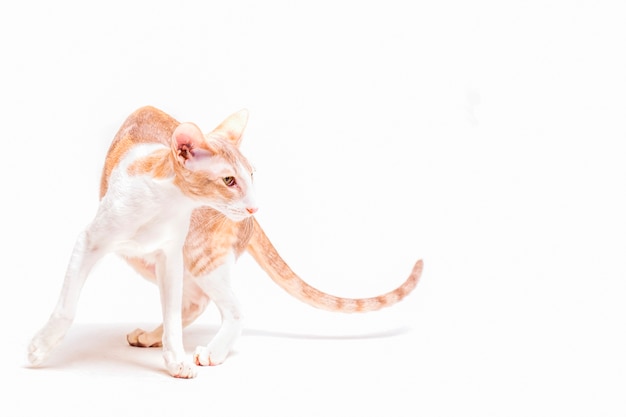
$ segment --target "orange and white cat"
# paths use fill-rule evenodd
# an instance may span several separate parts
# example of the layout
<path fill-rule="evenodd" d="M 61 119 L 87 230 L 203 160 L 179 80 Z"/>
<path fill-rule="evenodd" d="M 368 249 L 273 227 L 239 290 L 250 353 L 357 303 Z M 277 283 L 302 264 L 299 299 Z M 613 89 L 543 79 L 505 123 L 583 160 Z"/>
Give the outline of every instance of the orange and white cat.
<path fill-rule="evenodd" d="M 308 285 L 291 270 L 274 248 L 253 216 L 257 209 L 254 191 L 252 167 L 238 148 L 248 117 L 247 111 L 243 110 L 228 117 L 213 131 L 205 135 L 195 124 L 179 122 L 154 107 L 143 107 L 136 111 L 124 122 L 113 141 L 106 157 L 101 183 L 99 208 L 93 222 L 78 236 L 68 267 L 59 300 L 46 325 L 34 336 L 29 347 L 29 360 L 34 365 L 42 364 L 64 337 L 74 319 L 81 289 L 92 267 L 107 253 L 117 253 L 144 277 L 158 285 L 162 306 L 163 324 L 152 331 L 136 330 L 126 336 L 130 345 L 144 347 L 162 346 L 166 368 L 173 377 L 192 378 L 196 373 L 194 363 L 186 360 L 181 329 L 194 321 L 213 299 L 220 311 L 222 322 L 218 332 L 207 346 L 197 347 L 194 356 L 195 365 L 217 365 L 224 361 L 242 330 L 240 307 L 230 285 L 230 271 L 239 255 L 246 249 L 275 282 L 293 296 L 315 307 L 338 312 L 367 312 L 394 304 L 412 291 L 420 278 L 423 265 L 421 260 L 416 263 L 408 279 L 397 289 L 376 297 L 361 299 L 341 298 L 324 293 Z"/>

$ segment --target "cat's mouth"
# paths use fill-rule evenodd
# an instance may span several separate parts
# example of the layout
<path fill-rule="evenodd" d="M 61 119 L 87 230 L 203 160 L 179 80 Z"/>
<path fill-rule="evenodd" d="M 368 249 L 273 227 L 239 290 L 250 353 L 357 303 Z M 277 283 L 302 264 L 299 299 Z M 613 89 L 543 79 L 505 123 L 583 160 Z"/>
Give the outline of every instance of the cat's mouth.
<path fill-rule="evenodd" d="M 224 214 L 230 219 L 237 222 L 242 221 L 252 216 L 253 214 L 256 210 L 252 212 L 245 210 L 234 209 L 230 208 L 231 209 L 225 210 Z"/>
<path fill-rule="evenodd" d="M 240 222 L 252 216 L 250 215 L 227 215 L 227 217 L 231 220 L 235 222 Z"/>
<path fill-rule="evenodd" d="M 257 210 L 251 210 L 245 209 L 247 210 L 238 210 L 235 212 L 233 217 L 235 217 L 239 220 L 236 221 L 241 221 L 253 216 L 256 211 Z"/>
<path fill-rule="evenodd" d="M 238 222 L 242 221 L 252 216 L 257 210 L 257 208 L 246 208 L 236 207 L 230 206 L 226 204 L 212 204 L 211 207 L 219 212 L 229 219 L 233 221 Z"/>

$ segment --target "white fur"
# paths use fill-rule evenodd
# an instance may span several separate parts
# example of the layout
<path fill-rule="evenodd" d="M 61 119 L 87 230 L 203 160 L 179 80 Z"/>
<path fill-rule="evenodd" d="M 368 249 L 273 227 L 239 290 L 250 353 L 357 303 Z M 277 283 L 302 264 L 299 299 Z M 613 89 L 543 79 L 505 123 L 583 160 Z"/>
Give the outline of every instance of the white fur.
<path fill-rule="evenodd" d="M 192 171 L 205 171 L 211 173 L 214 177 L 218 176 L 220 171 L 226 170 L 229 166 L 226 162 L 217 157 L 213 156 L 210 152 L 200 149 L 195 149 L 193 152 L 193 156 L 185 161 L 185 167 Z"/>
<path fill-rule="evenodd" d="M 33 339 L 29 348 L 29 359 L 33 365 L 41 364 L 61 341 L 74 319 L 81 289 L 91 269 L 101 257 L 111 252 L 130 257 L 141 257 L 155 265 L 157 284 L 160 290 L 163 316 L 163 355 L 167 370 L 175 377 L 189 378 L 195 376 L 195 367 L 186 360 L 183 346 L 181 316 L 183 297 L 183 277 L 184 269 L 182 249 L 187 234 L 192 210 L 204 203 L 189 199 L 173 184 L 172 179 L 156 180 L 148 176 L 128 176 L 127 166 L 139 157 L 149 154 L 163 146 L 155 144 L 144 144 L 134 147 L 110 174 L 108 192 L 102 199 L 97 213 L 93 221 L 77 239 L 66 274 L 59 300 L 48 322 Z M 239 322 L 239 307 L 228 285 L 228 273 L 232 262 L 228 262 L 201 280 L 201 289 L 216 302 L 223 317 L 224 325 L 209 346 L 196 352 L 196 361 L 202 365 L 219 363 L 224 360 L 241 329 Z M 232 210 L 225 206 L 215 208 L 232 217 L 239 218 L 247 217 L 246 206 L 254 207 L 253 196 L 245 199 Z M 252 192 L 252 183 L 243 181 L 248 192 Z"/>

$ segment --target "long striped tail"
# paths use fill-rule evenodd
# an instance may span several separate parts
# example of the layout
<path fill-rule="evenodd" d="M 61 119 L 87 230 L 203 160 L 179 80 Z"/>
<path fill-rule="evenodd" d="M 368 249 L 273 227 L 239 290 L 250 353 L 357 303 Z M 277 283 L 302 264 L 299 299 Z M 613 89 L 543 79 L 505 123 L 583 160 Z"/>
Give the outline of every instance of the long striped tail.
<path fill-rule="evenodd" d="M 404 283 L 395 289 L 382 295 L 366 298 L 346 298 L 334 296 L 323 292 L 309 285 L 296 274 L 291 269 L 278 253 L 256 220 L 253 218 L 253 234 L 246 248 L 251 255 L 272 280 L 291 295 L 309 305 L 325 310 L 345 313 L 374 311 L 397 303 L 409 294 L 416 286 L 420 278 L 423 268 L 423 260 L 418 260 L 415 264 L 411 273 Z"/>

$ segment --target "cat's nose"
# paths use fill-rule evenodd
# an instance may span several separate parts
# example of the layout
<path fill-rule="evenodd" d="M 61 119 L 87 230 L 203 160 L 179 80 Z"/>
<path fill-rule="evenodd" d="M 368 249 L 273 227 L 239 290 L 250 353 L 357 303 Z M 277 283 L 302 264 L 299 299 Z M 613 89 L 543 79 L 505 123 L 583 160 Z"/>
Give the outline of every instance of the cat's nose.
<path fill-rule="evenodd" d="M 253 214 L 257 212 L 258 210 L 258 208 L 256 207 L 250 207 L 245 209 L 249 212 L 247 213 Z"/>

